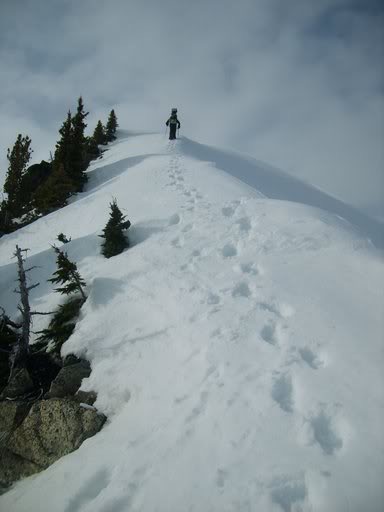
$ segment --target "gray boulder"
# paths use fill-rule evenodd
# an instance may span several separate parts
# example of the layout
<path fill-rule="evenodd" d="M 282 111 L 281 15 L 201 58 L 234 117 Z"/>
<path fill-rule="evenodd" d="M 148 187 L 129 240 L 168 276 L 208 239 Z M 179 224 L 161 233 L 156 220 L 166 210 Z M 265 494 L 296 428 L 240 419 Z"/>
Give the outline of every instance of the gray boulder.
<path fill-rule="evenodd" d="M 80 361 L 73 364 L 62 367 L 56 377 L 52 382 L 49 391 L 46 393 L 45 398 L 52 398 L 57 397 L 61 398 L 73 395 L 77 392 L 81 385 L 82 379 L 89 377 L 91 370 L 88 362 L 84 361 Z"/>
<path fill-rule="evenodd" d="M 82 407 L 78 402 L 68 399 L 53 398 L 34 403 L 24 421 L 12 434 L 7 444 L 8 450 L 42 468 L 47 467 L 61 457 L 77 449 L 84 440 L 96 434 L 102 427 L 106 419 L 104 415 L 98 413 L 96 409 Z"/>
<path fill-rule="evenodd" d="M 36 464 L 13 453 L 6 448 L 0 449 L 0 494 L 6 491 L 8 486 L 21 478 L 24 478 L 36 473 L 44 469 Z"/>
<path fill-rule="evenodd" d="M 0 447 L 3 446 L 3 440 L 14 430 L 20 425 L 28 413 L 32 405 L 24 402 L 10 401 L 2 401 L 0 404 Z"/>
<path fill-rule="evenodd" d="M 74 395 L 74 399 L 76 400 L 80 403 L 84 403 L 91 406 L 96 402 L 97 396 L 96 392 L 92 391 L 86 391 L 80 390 Z"/>
<path fill-rule="evenodd" d="M 7 449 L 8 442 L 13 432 L 22 422 L 31 408 L 31 404 L 9 401 L 0 402 L 0 494 L 2 494 L 11 483 L 20 478 L 28 476 L 42 469 L 29 461 L 15 455 Z"/>

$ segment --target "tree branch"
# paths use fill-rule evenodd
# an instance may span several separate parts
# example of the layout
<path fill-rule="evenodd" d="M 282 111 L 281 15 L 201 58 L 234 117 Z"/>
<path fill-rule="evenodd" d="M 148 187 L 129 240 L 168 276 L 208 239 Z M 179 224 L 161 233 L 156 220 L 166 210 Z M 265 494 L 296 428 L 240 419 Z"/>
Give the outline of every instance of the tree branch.
<path fill-rule="evenodd" d="M 40 283 L 37 283 L 35 284 L 28 287 L 27 286 L 27 290 L 28 292 L 33 289 L 40 285 Z"/>

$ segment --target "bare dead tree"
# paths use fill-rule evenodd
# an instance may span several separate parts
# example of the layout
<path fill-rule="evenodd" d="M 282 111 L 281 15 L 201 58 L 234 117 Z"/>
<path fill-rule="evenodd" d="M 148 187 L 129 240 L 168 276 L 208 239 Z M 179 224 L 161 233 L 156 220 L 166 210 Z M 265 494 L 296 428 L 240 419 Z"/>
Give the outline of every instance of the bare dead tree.
<path fill-rule="evenodd" d="M 29 346 L 31 330 L 32 320 L 33 315 L 45 315 L 51 314 L 51 312 L 45 313 L 35 311 L 31 311 L 29 299 L 29 292 L 41 283 L 36 283 L 28 286 L 27 279 L 27 273 L 38 267 L 35 266 L 25 269 L 24 264 L 25 260 L 22 253 L 27 251 L 27 249 L 21 249 L 17 244 L 14 255 L 17 259 L 18 271 L 18 281 L 19 285 L 18 289 L 14 291 L 20 295 L 20 303 L 17 307 L 21 314 L 21 324 L 14 324 L 14 327 L 21 329 L 17 345 L 15 348 L 12 365 L 14 367 L 16 363 L 19 365 L 23 365 L 29 354 Z"/>

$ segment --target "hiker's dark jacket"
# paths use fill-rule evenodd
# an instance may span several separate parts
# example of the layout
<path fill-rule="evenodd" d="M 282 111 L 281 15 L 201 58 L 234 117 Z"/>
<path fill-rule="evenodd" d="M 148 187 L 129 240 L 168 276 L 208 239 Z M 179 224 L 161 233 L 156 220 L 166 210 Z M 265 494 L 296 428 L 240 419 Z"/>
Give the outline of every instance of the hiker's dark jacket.
<path fill-rule="evenodd" d="M 181 125 L 178 119 L 177 120 L 177 115 L 173 114 L 175 115 L 171 115 L 169 119 L 166 121 L 166 125 L 170 127 L 170 130 L 169 139 L 172 140 L 176 138 L 176 130 L 178 127 L 179 129 Z"/>
<path fill-rule="evenodd" d="M 169 119 L 166 121 L 166 125 L 169 126 L 177 125 L 177 126 L 179 129 L 181 125 L 178 119 L 177 120 L 177 115 L 171 115 Z"/>

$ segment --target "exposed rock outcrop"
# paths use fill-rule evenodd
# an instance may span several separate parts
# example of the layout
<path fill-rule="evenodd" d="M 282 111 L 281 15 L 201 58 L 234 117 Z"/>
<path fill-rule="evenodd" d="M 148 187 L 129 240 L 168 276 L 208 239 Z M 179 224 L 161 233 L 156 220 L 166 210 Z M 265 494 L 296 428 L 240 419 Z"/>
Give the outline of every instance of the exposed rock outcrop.
<path fill-rule="evenodd" d="M 46 400 L 36 401 L 27 411 L 26 406 L 10 402 L 0 402 L 1 441 L 0 460 L 0 486 L 5 487 L 17 479 L 27 476 L 46 468 L 61 457 L 77 449 L 82 444 L 84 440 L 96 434 L 102 427 L 106 419 L 104 415 L 98 413 L 96 409 L 91 407 L 84 407 L 77 401 L 67 398 L 53 398 Z"/>
<path fill-rule="evenodd" d="M 14 482 L 44 469 L 61 457 L 75 450 L 88 438 L 96 434 L 102 427 L 107 418 L 92 406 L 98 396 L 92 391 L 79 391 L 82 380 L 90 375 L 91 369 L 87 361 L 70 356 L 65 359 L 61 368 L 43 353 L 27 368 L 15 369 L 1 395 L 0 406 L 0 494 Z M 49 386 L 49 390 L 41 400 L 42 394 Z"/>
<path fill-rule="evenodd" d="M 92 406 L 95 402 L 97 398 L 97 394 L 93 391 L 86 391 L 80 390 L 74 395 L 74 399 L 78 401 L 80 403 L 84 403 Z"/>
<path fill-rule="evenodd" d="M 49 390 L 44 397 L 48 398 L 59 397 L 64 397 L 69 395 L 73 395 L 77 392 L 81 385 L 82 380 L 90 375 L 91 371 L 89 363 L 83 359 L 73 364 L 63 366 L 53 381 Z"/>
<path fill-rule="evenodd" d="M 27 416 L 20 426 L 13 432 L 8 442 L 8 449 L 14 453 L 42 467 L 47 467 L 59 458 L 71 452 L 79 447 L 85 439 L 94 435 L 100 430 L 106 419 L 104 415 L 98 413 L 96 409 L 84 408 L 76 400 L 53 398 L 34 403 Z"/>

